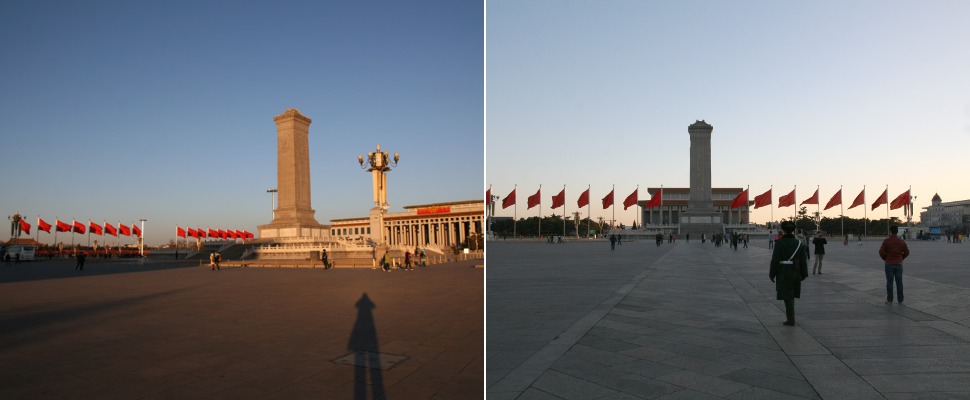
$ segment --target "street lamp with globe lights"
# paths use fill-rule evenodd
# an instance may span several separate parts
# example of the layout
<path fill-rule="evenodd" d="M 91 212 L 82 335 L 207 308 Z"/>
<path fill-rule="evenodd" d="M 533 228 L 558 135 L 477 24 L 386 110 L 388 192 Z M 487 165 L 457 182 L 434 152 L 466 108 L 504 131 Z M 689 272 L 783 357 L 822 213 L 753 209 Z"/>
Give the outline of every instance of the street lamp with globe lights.
<path fill-rule="evenodd" d="M 383 244 L 383 214 L 389 207 L 387 200 L 387 180 L 386 173 L 391 171 L 392 167 L 396 167 L 400 158 L 399 153 L 395 152 L 392 159 L 387 151 L 382 151 L 379 143 L 374 152 L 368 152 L 366 158 L 362 155 L 358 155 L 357 159 L 359 164 L 362 169 L 372 173 L 373 193 L 373 200 L 376 206 L 371 212 L 371 239 L 377 244 Z"/>

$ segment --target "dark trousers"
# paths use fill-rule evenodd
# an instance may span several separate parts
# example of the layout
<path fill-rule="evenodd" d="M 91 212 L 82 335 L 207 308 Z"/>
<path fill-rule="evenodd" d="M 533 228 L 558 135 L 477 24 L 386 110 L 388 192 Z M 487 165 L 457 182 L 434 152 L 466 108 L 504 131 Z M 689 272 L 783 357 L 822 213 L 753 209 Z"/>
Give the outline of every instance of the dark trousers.
<path fill-rule="evenodd" d="M 786 317 L 788 322 L 792 322 L 793 323 L 795 322 L 794 309 L 794 300 L 793 298 L 791 299 L 785 299 L 784 301 L 786 312 Z"/>
<path fill-rule="evenodd" d="M 893 282 L 895 281 L 897 300 L 900 304 L 904 300 L 903 293 L 903 266 L 900 264 L 888 264 L 890 265 L 885 265 L 887 301 L 892 302 L 893 300 Z"/>

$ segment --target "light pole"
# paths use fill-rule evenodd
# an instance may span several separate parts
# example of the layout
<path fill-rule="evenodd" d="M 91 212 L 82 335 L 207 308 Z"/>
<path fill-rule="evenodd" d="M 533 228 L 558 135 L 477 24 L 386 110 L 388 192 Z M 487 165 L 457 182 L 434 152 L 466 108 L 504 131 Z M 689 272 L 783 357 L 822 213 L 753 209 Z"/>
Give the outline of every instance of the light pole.
<path fill-rule="evenodd" d="M 146 219 L 140 219 L 141 224 L 141 228 L 140 249 L 140 253 L 141 257 L 144 257 L 144 246 L 145 236 L 144 223 L 148 220 Z"/>
<path fill-rule="evenodd" d="M 393 162 L 386 151 L 381 151 L 380 145 L 378 144 L 375 151 L 367 153 L 366 163 L 363 155 L 357 155 L 358 162 L 361 168 L 372 173 L 373 193 L 373 200 L 376 207 L 371 210 L 371 239 L 377 244 L 383 244 L 383 212 L 389 208 L 387 201 L 387 174 L 392 168 L 397 166 L 400 156 L 396 151 L 393 155 Z"/>
<path fill-rule="evenodd" d="M 271 211 L 273 212 L 273 219 L 275 219 L 275 214 L 276 194 L 279 190 L 275 188 L 270 188 L 272 189 L 267 189 L 266 192 L 271 194 L 271 201 L 272 207 Z"/>

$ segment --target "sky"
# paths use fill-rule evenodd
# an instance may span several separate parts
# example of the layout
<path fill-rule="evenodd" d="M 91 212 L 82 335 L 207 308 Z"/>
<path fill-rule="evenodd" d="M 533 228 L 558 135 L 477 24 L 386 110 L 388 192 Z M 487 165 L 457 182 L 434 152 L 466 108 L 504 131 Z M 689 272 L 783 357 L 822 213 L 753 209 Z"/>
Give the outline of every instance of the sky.
<path fill-rule="evenodd" d="M 253 231 L 272 220 L 272 199 L 267 190 L 276 186 L 276 128 L 273 118 L 292 107 L 313 120 L 309 132 L 312 203 L 317 221 L 328 225 L 332 219 L 365 217 L 373 206 L 370 174 L 360 168 L 356 157 L 376 148 L 401 154 L 400 163 L 388 175 L 389 212 L 403 211 L 403 206 L 483 199 L 484 130 L 484 8 L 481 2 L 427 1 L 98 1 L 0 1 L 0 146 L 4 168 L 0 210 L 9 216 L 19 211 L 33 225 L 39 216 L 52 225 L 55 219 L 131 224 L 145 218 L 146 245 L 159 245 L 174 239 L 176 226 Z M 54 243 L 53 234 L 39 233 L 41 243 Z M 70 243 L 62 232 L 56 240 Z"/>
<path fill-rule="evenodd" d="M 689 187 L 689 139 L 687 127 L 699 119 L 712 125 L 712 187 L 750 188 L 750 198 L 773 189 L 773 206 L 752 210 L 751 222 L 762 223 L 794 215 L 797 207 L 778 208 L 778 198 L 796 188 L 796 204 L 806 200 L 818 189 L 822 207 L 840 188 L 845 209 L 865 187 L 866 205 L 843 211 L 848 218 L 886 218 L 887 206 L 871 210 L 870 204 L 888 187 L 890 200 L 911 187 L 916 217 L 937 192 L 944 202 L 970 199 L 970 188 L 965 178 L 970 137 L 970 35 L 970 1 L 823 1 L 801 2 L 755 1 L 529 1 L 489 0 L 486 13 L 486 186 L 503 198 L 517 187 L 517 205 L 506 209 L 496 206 L 496 215 L 521 218 L 539 215 L 539 206 L 527 210 L 526 197 L 542 189 L 541 215 L 562 214 L 562 208 L 551 211 L 552 196 L 566 188 L 566 213 L 576 212 L 579 194 L 590 187 L 593 219 L 600 216 L 630 225 L 637 217 L 634 206 L 624 212 L 621 201 L 639 187 L 639 200 L 647 200 L 646 187 Z M 615 186 L 616 209 L 603 209 L 600 200 Z M 823 217 L 838 218 L 839 206 L 822 212 Z M 901 207 L 887 214 L 904 219 Z"/>

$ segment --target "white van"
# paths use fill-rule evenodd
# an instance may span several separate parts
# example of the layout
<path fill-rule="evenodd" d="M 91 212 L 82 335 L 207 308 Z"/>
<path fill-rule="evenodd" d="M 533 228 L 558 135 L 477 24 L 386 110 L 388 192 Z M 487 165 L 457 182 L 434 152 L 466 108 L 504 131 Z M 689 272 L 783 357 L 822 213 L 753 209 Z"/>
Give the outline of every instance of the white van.
<path fill-rule="evenodd" d="M 35 247 L 28 245 L 14 245 L 6 247 L 6 253 L 5 257 L 9 257 L 10 260 L 16 260 L 18 253 L 20 256 L 20 261 L 30 261 L 34 260 L 35 254 Z"/>

